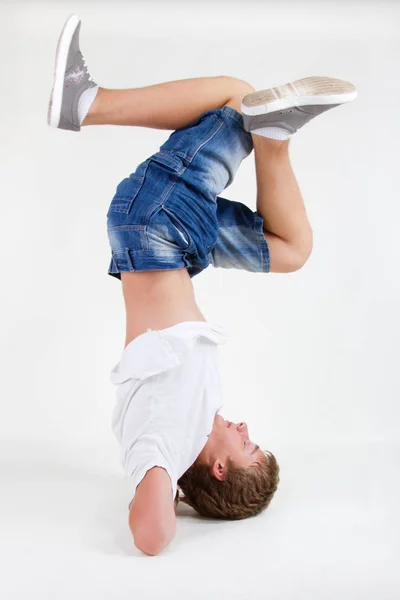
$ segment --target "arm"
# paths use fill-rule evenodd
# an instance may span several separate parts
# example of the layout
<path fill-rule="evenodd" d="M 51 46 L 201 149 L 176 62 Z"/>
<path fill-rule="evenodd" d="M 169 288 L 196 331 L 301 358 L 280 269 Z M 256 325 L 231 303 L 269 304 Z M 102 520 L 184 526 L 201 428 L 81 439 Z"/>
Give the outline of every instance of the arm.
<path fill-rule="evenodd" d="M 147 554 L 153 555 L 157 554 L 168 545 L 175 535 L 176 531 L 176 522 L 174 502 L 171 498 L 171 480 L 166 470 L 161 467 L 152 467 L 146 474 L 136 489 L 135 497 L 130 505 L 129 520 L 129 525 L 134 538 L 135 546 Z"/>

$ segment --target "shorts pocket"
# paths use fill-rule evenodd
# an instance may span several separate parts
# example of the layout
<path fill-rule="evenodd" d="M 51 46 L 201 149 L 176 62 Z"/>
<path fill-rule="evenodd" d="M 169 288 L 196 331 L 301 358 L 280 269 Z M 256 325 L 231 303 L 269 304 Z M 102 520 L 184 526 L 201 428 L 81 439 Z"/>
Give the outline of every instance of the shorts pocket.
<path fill-rule="evenodd" d="M 133 203 L 140 190 L 142 187 L 145 180 L 146 174 L 150 162 L 149 158 L 139 165 L 134 173 L 130 174 L 130 176 L 122 180 L 118 185 L 114 196 L 111 202 L 107 215 L 111 212 L 117 212 L 127 214 L 130 212 Z"/>
<path fill-rule="evenodd" d="M 133 175 L 125 179 L 118 185 L 116 193 L 111 202 L 108 213 L 113 212 L 118 212 L 126 214 L 130 212 L 132 205 L 144 182 L 144 177 L 138 177 Z"/>
<path fill-rule="evenodd" d="M 167 151 L 161 151 L 154 154 L 150 157 L 150 160 L 160 164 L 175 172 L 178 172 L 184 169 L 183 162 L 180 158 Z"/>
<path fill-rule="evenodd" d="M 154 244 L 158 251 L 168 252 L 175 249 L 175 251 L 187 251 L 192 245 L 192 240 L 188 232 L 179 219 L 168 209 L 163 206 L 159 206 L 153 213 L 148 222 L 146 229 L 150 249 Z"/>
<path fill-rule="evenodd" d="M 188 232 L 185 227 L 182 223 L 179 218 L 164 205 L 162 209 L 166 214 L 169 218 L 172 227 L 175 232 L 179 237 L 181 248 L 182 246 L 182 240 L 185 245 L 184 249 L 186 250 L 190 247 L 191 243 L 191 238 Z"/>

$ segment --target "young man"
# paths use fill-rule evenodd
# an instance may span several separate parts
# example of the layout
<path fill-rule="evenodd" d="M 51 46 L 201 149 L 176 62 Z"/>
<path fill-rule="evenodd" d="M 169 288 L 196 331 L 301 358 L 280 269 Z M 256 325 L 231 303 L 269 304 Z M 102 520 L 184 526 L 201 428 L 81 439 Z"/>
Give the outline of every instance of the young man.
<path fill-rule="evenodd" d="M 227 75 L 174 81 L 128 90 L 112 90 L 99 87 L 91 78 L 79 47 L 80 20 L 74 15 L 67 20 L 59 40 L 48 118 L 50 126 L 78 132 L 82 126 L 106 124 L 149 127 L 174 130 L 159 151 L 140 164 L 133 173 L 119 184 L 107 215 L 108 234 L 112 255 L 108 273 L 121 280 L 126 310 L 126 336 L 124 352 L 110 375 L 117 388 L 117 402 L 113 414 L 113 430 L 121 445 L 121 459 L 134 496 L 130 504 L 129 522 L 136 546 L 148 554 L 156 554 L 175 537 L 175 510 L 179 486 L 186 496 L 182 499 L 204 516 L 238 520 L 264 511 L 277 488 L 279 468 L 274 456 L 251 440 L 245 423 L 232 423 L 221 417 L 222 399 L 218 368 L 218 346 L 228 338 L 224 328 L 208 323 L 196 303 L 191 279 L 208 266 L 242 269 L 254 272 L 291 272 L 301 268 L 311 253 L 312 235 L 301 194 L 289 161 L 289 137 L 316 115 L 354 99 L 358 93 L 351 83 L 327 77 L 311 77 L 259 92 L 246 82 Z M 241 162 L 254 148 L 257 184 L 256 213 L 241 203 L 217 196 L 231 183 Z"/>

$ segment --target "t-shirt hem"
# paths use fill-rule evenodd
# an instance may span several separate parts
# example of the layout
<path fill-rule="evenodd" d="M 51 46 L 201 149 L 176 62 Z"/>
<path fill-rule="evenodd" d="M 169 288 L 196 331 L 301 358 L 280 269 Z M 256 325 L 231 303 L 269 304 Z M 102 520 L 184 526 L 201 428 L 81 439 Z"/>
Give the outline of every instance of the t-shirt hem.
<path fill-rule="evenodd" d="M 133 499 L 136 493 L 136 489 L 143 479 L 147 472 L 149 470 L 157 466 L 165 469 L 170 478 L 172 489 L 172 498 L 174 502 L 177 490 L 177 483 L 176 478 L 172 476 L 172 470 L 166 463 L 160 462 L 150 462 L 143 467 L 133 476 L 129 476 L 128 479 L 131 490 L 133 494 L 132 499 Z"/>

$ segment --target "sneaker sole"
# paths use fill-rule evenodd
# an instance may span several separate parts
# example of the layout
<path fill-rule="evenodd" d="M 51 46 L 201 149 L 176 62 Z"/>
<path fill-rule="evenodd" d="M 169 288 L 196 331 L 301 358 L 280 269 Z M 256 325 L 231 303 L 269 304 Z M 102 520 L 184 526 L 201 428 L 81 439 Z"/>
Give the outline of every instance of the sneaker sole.
<path fill-rule="evenodd" d="M 63 95 L 64 80 L 69 50 L 72 38 L 81 19 L 76 15 L 71 15 L 67 20 L 60 35 L 57 47 L 56 54 L 54 71 L 53 84 L 48 109 L 47 121 L 50 126 L 57 128 L 60 122 L 62 101 Z"/>
<path fill-rule="evenodd" d="M 260 91 L 253 92 L 243 97 L 241 105 L 241 109 L 244 114 L 253 116 L 278 111 L 286 108 L 313 105 L 324 105 L 345 103 L 355 99 L 358 93 L 356 87 L 349 82 L 339 79 L 316 76 L 301 79 L 279 86 Z"/>

